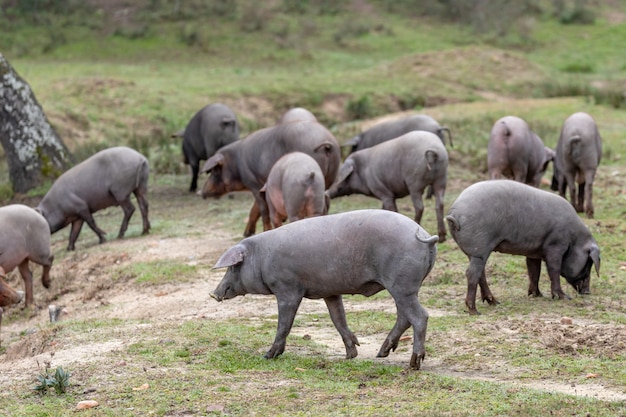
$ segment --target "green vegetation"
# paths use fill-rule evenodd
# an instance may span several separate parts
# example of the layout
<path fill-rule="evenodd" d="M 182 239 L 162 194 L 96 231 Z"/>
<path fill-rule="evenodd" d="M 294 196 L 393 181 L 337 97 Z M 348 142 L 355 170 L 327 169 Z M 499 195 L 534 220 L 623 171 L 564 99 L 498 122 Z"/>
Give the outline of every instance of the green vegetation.
<path fill-rule="evenodd" d="M 151 167 L 150 194 L 151 236 L 142 238 L 140 221 L 134 216 L 124 241 L 113 239 L 123 217 L 119 207 L 96 213 L 97 223 L 111 239 L 103 246 L 87 227 L 79 236 L 76 253 L 65 252 L 68 230 L 53 235 L 55 288 L 35 298 L 49 302 L 65 295 L 74 296 L 75 311 L 55 324 L 32 321 L 33 311 L 10 310 L 3 319 L 1 361 L 59 350 L 50 360 L 55 366 L 74 352 L 83 359 L 72 364 L 72 381 L 63 395 L 36 395 L 32 371 L 7 370 L 2 379 L 0 416 L 71 416 L 79 400 L 97 398 L 101 406 L 80 413 L 89 416 L 260 415 L 468 416 L 473 415 L 624 416 L 623 396 L 626 379 L 624 244 L 624 156 L 626 57 L 618 48 L 626 39 L 626 24 L 614 11 L 626 4 L 622 1 L 601 7 L 586 1 L 496 2 L 516 23 L 503 27 L 481 20 L 462 1 L 423 1 L 418 8 L 410 0 L 358 2 L 315 0 L 248 1 L 152 0 L 139 7 L 116 10 L 110 2 L 0 0 L 0 51 L 31 86 L 50 121 L 79 161 L 105 147 L 127 143 L 149 156 Z M 596 219 L 584 219 L 602 248 L 602 274 L 591 277 L 592 296 L 551 301 L 545 267 L 540 284 L 545 298 L 528 298 L 524 259 L 493 253 L 486 274 L 499 306 L 478 305 L 481 317 L 469 317 L 464 308 L 466 258 L 450 239 L 438 245 L 438 261 L 419 292 L 420 301 L 430 313 L 426 359 L 419 372 L 407 370 L 411 340 L 403 340 L 389 358 L 375 358 L 378 347 L 395 321 L 395 305 L 385 290 L 373 297 L 345 296 L 348 323 L 361 342 L 358 358 L 346 362 L 341 341 L 323 306 L 298 313 L 284 353 L 278 360 L 263 360 L 276 332 L 275 302 L 267 296 L 262 312 L 255 297 L 242 297 L 219 306 L 231 315 L 215 317 L 199 306 L 195 312 L 148 311 L 140 318 L 110 317 L 113 296 L 128 310 L 154 298 L 175 297 L 177 289 L 219 279 L 224 270 L 210 270 L 224 245 L 239 241 L 253 199 L 248 192 L 207 202 L 187 192 L 189 178 L 178 140 L 171 138 L 201 106 L 218 100 L 234 108 L 246 133 L 270 125 L 290 106 L 307 106 L 342 142 L 357 133 L 371 118 L 398 111 L 420 111 L 434 117 L 453 131 L 446 208 L 467 185 L 486 178 L 486 144 L 493 121 L 508 113 L 525 118 L 549 147 L 555 146 L 563 119 L 575 111 L 588 111 L 597 120 L 603 139 L 603 157 L 594 189 Z M 380 207 L 378 199 L 352 195 L 332 201 L 331 212 Z M 422 226 L 436 231 L 434 201 L 426 200 Z M 170 254 L 169 242 L 181 239 L 193 253 Z M 399 211 L 412 217 L 412 202 L 407 198 L 398 200 Z M 22 197 L 33 202 L 47 191 L 47 184 Z M 0 188 L 1 201 L 11 201 L 10 187 Z M 90 317 L 82 316 L 83 304 L 96 304 Z M 197 293 L 199 303 L 212 303 L 207 292 Z M 573 325 L 560 324 L 563 317 L 573 318 Z M 123 299 L 126 290 L 137 296 Z M 0 168 L 6 184 L 6 166 Z"/>

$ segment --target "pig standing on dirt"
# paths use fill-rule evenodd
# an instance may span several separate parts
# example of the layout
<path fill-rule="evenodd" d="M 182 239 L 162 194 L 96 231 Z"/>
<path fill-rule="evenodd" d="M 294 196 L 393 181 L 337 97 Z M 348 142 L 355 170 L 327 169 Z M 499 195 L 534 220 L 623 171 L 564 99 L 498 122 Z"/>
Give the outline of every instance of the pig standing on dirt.
<path fill-rule="evenodd" d="M 49 288 L 50 284 L 49 272 L 54 258 L 51 251 L 50 242 L 50 230 L 47 222 L 37 211 L 27 206 L 19 204 L 0 207 L 0 267 L 5 271 L 10 272 L 17 266 L 24 282 L 25 300 L 26 307 L 34 303 L 32 274 L 29 268 L 29 261 L 43 266 L 42 283 L 45 288 Z M 15 300 L 15 295 L 10 292 L 7 293 L 9 300 Z"/>
<path fill-rule="evenodd" d="M 329 198 L 325 193 L 324 178 L 318 163 L 310 156 L 301 152 L 294 152 L 283 156 L 275 163 L 270 172 L 266 183 L 261 190 L 261 195 L 265 197 L 269 212 L 270 219 L 274 228 L 280 227 L 287 218 L 291 222 L 308 217 L 318 216 L 327 214 L 329 202 Z"/>
<path fill-rule="evenodd" d="M 488 146 L 488 168 L 490 179 L 498 179 L 507 178 L 533 186 L 538 187 L 550 161 L 554 159 L 554 151 L 544 146 L 542 140 L 532 131 L 524 120 L 515 116 L 506 116 L 495 122 L 490 135 Z"/>
<path fill-rule="evenodd" d="M 355 152 L 349 155 L 340 169 L 337 181 L 327 192 L 331 198 L 358 193 L 379 198 L 383 203 L 383 209 L 397 211 L 396 200 L 410 194 L 415 211 L 415 222 L 420 223 L 424 209 L 422 195 L 427 186 L 432 185 L 435 195 L 439 242 L 443 242 L 447 234 L 444 223 L 443 202 L 447 180 L 448 155 L 445 147 L 437 136 L 432 133 L 424 131 L 414 131 L 375 146 Z"/>
<path fill-rule="evenodd" d="M 288 123 L 296 121 L 317 121 L 317 119 L 313 113 L 306 109 L 301 107 L 295 107 L 285 112 L 279 120 L 278 123 Z"/>
<path fill-rule="evenodd" d="M 542 259 L 546 264 L 551 283 L 552 298 L 570 298 L 561 289 L 560 276 L 564 276 L 579 294 L 590 294 L 590 272 L 592 264 L 599 275 L 600 263 L 600 249 L 586 226 L 566 200 L 556 195 L 518 182 L 507 180 L 491 180 L 474 184 L 464 190 L 450 208 L 447 216 L 450 232 L 460 248 L 469 258 L 470 264 L 466 272 L 468 288 L 465 302 L 471 314 L 478 314 L 475 304 L 477 285 L 481 288 L 482 299 L 492 305 L 498 304 L 488 286 L 485 275 L 485 266 L 490 255 L 494 251 L 526 257 L 529 280 L 528 296 L 542 296 L 538 286 Z"/>
<path fill-rule="evenodd" d="M 413 326 L 413 350 L 410 367 L 418 370 L 425 355 L 425 342 L 428 314 L 420 304 L 417 295 L 423 281 L 433 267 L 436 256 L 437 236 L 430 236 L 425 230 L 403 215 L 383 210 L 360 210 L 300 220 L 243 240 L 224 253 L 213 268 L 229 267 L 225 275 L 210 296 L 219 301 L 247 294 L 275 294 L 278 305 L 278 326 L 275 341 L 264 357 L 271 359 L 282 354 L 298 308 L 303 298 L 316 299 L 323 298 L 329 310 L 330 316 L 344 342 L 347 359 L 357 357 L 358 340 L 347 325 L 341 294 L 359 294 L 370 296 L 386 289 L 394 299 L 397 307 L 397 321 L 378 352 L 378 357 L 386 357 L 391 350 L 395 350 L 404 331 Z"/>
<path fill-rule="evenodd" d="M 96 234 L 102 244 L 105 240 L 105 232 L 98 228 L 92 215 L 96 211 L 112 206 L 120 205 L 125 213 L 118 237 L 123 238 L 135 208 L 130 199 L 130 194 L 134 193 L 138 201 L 143 220 L 143 234 L 149 233 L 150 225 L 148 218 L 148 203 L 146 198 L 149 173 L 148 161 L 141 153 L 126 147 L 113 147 L 99 152 L 62 174 L 54 183 L 37 208 L 48 222 L 50 227 L 50 232 L 54 233 L 71 223 L 72 224 L 69 240 L 68 250 L 74 250 L 76 240 L 85 221 Z"/>
<path fill-rule="evenodd" d="M 207 160 L 201 172 L 211 173 L 202 190 L 203 198 L 220 196 L 233 191 L 250 190 L 254 195 L 255 203 L 251 210 L 248 223 L 243 236 L 251 236 L 255 232 L 257 219 L 262 216 L 264 230 L 272 229 L 266 201 L 259 192 L 267 180 L 270 171 L 276 161 L 285 154 L 297 151 L 304 152 L 317 161 L 324 176 L 324 184 L 327 189 L 335 180 L 340 163 L 340 149 L 334 136 L 320 123 L 313 121 L 295 121 L 288 123 L 280 123 L 272 127 L 258 130 L 241 141 L 237 141 L 218 150 L 216 154 Z"/>
<path fill-rule="evenodd" d="M 564 198 L 566 194 L 566 188 L 570 189 L 571 202 L 577 212 L 585 212 L 588 218 L 593 218 L 594 210 L 592 199 L 592 191 L 595 174 L 601 159 L 602 151 L 602 141 L 594 119 L 588 113 L 578 112 L 567 118 L 563 125 L 557 146 L 554 167 L 554 174 L 551 188 L 559 193 Z M 576 183 L 580 184 L 577 195 Z"/>
<path fill-rule="evenodd" d="M 442 127 L 436 120 L 431 117 L 426 115 L 419 114 L 401 118 L 396 120 L 378 124 L 363 132 L 344 143 L 342 146 L 351 146 L 351 152 L 354 152 L 377 145 L 381 143 L 398 137 L 409 132 L 417 130 L 430 132 L 438 136 L 443 144 L 445 140 L 444 131 L 448 132 L 450 144 L 452 147 L 452 138 L 450 131 L 447 127 Z"/>
<path fill-rule="evenodd" d="M 235 113 L 227 106 L 220 103 L 214 103 L 204 107 L 195 114 L 190 120 L 184 130 L 172 136 L 183 136 L 183 143 L 182 147 L 185 164 L 191 165 L 192 179 L 189 190 L 191 192 L 196 191 L 200 162 L 209 158 L 220 148 L 239 139 L 239 125 Z"/>

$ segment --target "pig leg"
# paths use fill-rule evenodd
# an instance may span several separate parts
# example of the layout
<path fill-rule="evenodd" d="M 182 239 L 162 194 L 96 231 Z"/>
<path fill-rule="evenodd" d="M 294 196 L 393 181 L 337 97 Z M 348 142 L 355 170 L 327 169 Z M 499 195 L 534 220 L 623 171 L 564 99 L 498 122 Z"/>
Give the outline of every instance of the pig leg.
<path fill-rule="evenodd" d="M 30 260 L 26 259 L 18 266 L 20 274 L 24 282 L 25 298 L 25 302 L 26 308 L 33 304 L 34 300 L 33 291 L 33 285 L 32 274 L 29 268 L 29 261 Z"/>
<path fill-rule="evenodd" d="M 551 250 L 546 257 L 546 264 L 551 283 L 551 290 L 552 298 L 565 299 L 571 299 L 571 297 L 564 293 L 561 287 L 560 282 L 560 277 L 561 265 L 563 256 L 563 252 L 559 250 L 560 251 Z"/>
<path fill-rule="evenodd" d="M 574 175 L 569 173 L 565 173 L 565 179 L 567 184 L 567 188 L 570 190 L 571 203 L 577 212 L 582 212 L 584 208 L 580 207 L 579 208 L 578 202 L 576 185 Z"/>
<path fill-rule="evenodd" d="M 190 165 L 192 174 L 192 178 L 189 190 L 189 192 L 195 192 L 197 189 L 197 184 L 199 172 L 199 160 L 194 163 L 190 162 Z"/>
<path fill-rule="evenodd" d="M 295 316 L 302 299 L 302 295 L 288 294 L 285 296 L 277 297 L 278 307 L 278 323 L 276 336 L 273 344 L 266 354 L 263 356 L 267 359 L 273 359 L 282 354 L 284 351 L 286 343 L 286 339 L 292 327 Z"/>
<path fill-rule="evenodd" d="M 351 359 L 357 356 L 358 353 L 356 347 L 359 343 L 356 337 L 350 329 L 348 328 L 341 294 L 334 296 L 323 298 L 329 310 L 330 316 L 344 343 L 346 350 L 346 359 Z"/>
<path fill-rule="evenodd" d="M 398 342 L 403 333 L 411 326 L 409 321 L 400 310 L 398 310 L 396 323 L 388 335 L 377 354 L 377 357 L 387 357 L 390 351 L 395 351 L 398 345 Z"/>
<path fill-rule="evenodd" d="M 465 302 L 470 315 L 478 315 L 479 313 L 476 308 L 476 293 L 478 284 L 480 283 L 482 297 L 483 301 L 487 300 L 491 305 L 498 304 L 488 287 L 485 276 L 485 272 L 484 272 L 487 259 L 472 256 L 470 259 L 470 264 L 466 272 L 466 274 L 468 285 L 467 293 Z"/>
<path fill-rule="evenodd" d="M 257 205 L 256 200 L 249 213 L 248 220 L 243 236 L 247 237 L 251 236 L 255 234 L 257 220 L 260 218 L 260 212 L 258 204 Z"/>
<path fill-rule="evenodd" d="M 438 185 L 436 188 L 435 194 L 437 225 L 439 241 L 440 243 L 446 241 L 446 230 L 444 220 L 444 203 L 445 185 L 443 186 Z"/>
<path fill-rule="evenodd" d="M 149 234 L 149 232 L 151 227 L 148 214 L 149 212 L 149 207 L 148 202 L 146 198 L 146 192 L 143 190 L 135 190 L 134 193 L 138 203 L 142 217 L 143 224 L 143 228 L 142 235 Z"/>
<path fill-rule="evenodd" d="M 539 289 L 539 284 L 541 265 L 541 259 L 536 259 L 526 258 L 527 269 L 528 273 L 529 281 L 528 295 L 535 297 L 542 297 L 542 294 Z"/>
<path fill-rule="evenodd" d="M 107 234 L 97 226 L 90 210 L 86 207 L 77 213 L 81 219 L 87 223 L 90 228 L 94 231 L 99 238 L 99 243 L 104 243 L 106 240 L 104 235 Z M 74 228 L 74 222 L 72 225 L 72 232 Z M 80 227 L 82 227 L 82 221 L 78 231 L 80 231 Z M 77 232 L 76 237 L 77 239 L 78 234 Z"/>
<path fill-rule="evenodd" d="M 594 209 L 592 201 L 593 187 L 593 182 L 595 174 L 595 170 L 588 170 L 585 174 L 585 183 L 582 185 L 584 189 L 579 192 L 584 195 L 584 206 L 585 212 L 588 218 L 594 218 Z M 581 201 L 581 207 L 583 204 Z"/>
<path fill-rule="evenodd" d="M 84 221 L 82 219 L 78 219 L 74 221 L 73 220 L 71 227 L 70 235 L 69 240 L 69 244 L 67 249 L 68 251 L 73 250 L 75 250 L 75 242 L 77 238 L 80 233 Z"/>
<path fill-rule="evenodd" d="M 261 197 L 260 193 L 253 193 L 254 197 L 259 210 L 259 214 L 262 220 L 263 226 L 263 231 L 271 230 L 272 228 L 267 203 L 265 199 Z"/>
<path fill-rule="evenodd" d="M 392 195 L 379 195 L 381 196 L 377 196 L 382 202 L 383 204 L 382 209 L 397 212 L 397 207 L 395 199 L 396 198 Z"/>
<path fill-rule="evenodd" d="M 423 214 L 424 208 L 423 200 L 422 195 L 423 197 L 422 190 L 414 191 L 410 193 L 411 198 L 414 208 L 415 212 L 415 216 L 414 218 L 415 222 L 419 224 L 421 220 Z"/>
<path fill-rule="evenodd" d="M 124 214 L 123 220 L 120 229 L 118 236 L 119 239 L 123 238 L 128 227 L 130 219 L 135 211 L 135 206 L 131 203 L 130 196 L 120 202 L 120 206 L 122 207 Z"/>
<path fill-rule="evenodd" d="M 393 288 L 388 290 L 394 299 L 396 303 L 398 313 L 398 317 L 403 316 L 410 322 L 413 328 L 413 351 L 410 362 L 410 368 L 418 370 L 425 357 L 425 341 L 428 318 L 428 313 L 420 304 L 416 293 L 408 295 L 401 293 L 397 293 Z M 396 329 L 394 325 L 392 331 Z"/>
<path fill-rule="evenodd" d="M 50 278 L 49 273 L 55 256 L 51 255 L 47 257 L 30 257 L 29 260 L 33 262 L 43 266 L 42 279 L 42 285 L 46 288 L 50 288 Z"/>

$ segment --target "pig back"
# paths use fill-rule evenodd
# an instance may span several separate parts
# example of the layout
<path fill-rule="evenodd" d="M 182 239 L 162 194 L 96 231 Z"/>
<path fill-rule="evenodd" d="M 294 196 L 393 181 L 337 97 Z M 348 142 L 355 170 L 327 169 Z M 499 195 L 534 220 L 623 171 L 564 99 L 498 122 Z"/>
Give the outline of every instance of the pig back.
<path fill-rule="evenodd" d="M 254 174 L 261 184 L 265 182 L 274 163 L 285 154 L 298 151 L 308 154 L 319 164 L 325 179 L 325 187 L 328 188 L 335 180 L 340 163 L 340 148 L 334 136 L 320 123 L 313 121 L 295 121 L 289 123 L 279 124 L 275 126 L 257 131 L 242 141 L 241 156 L 243 160 L 242 166 Z"/>
<path fill-rule="evenodd" d="M 586 227 L 569 202 L 557 195 L 515 181 L 502 179 L 485 181 L 473 184 L 465 189 L 450 207 L 447 218 L 452 235 L 462 249 L 474 253 L 488 253 L 503 242 L 518 247 L 518 252 L 531 251 L 544 242 L 548 236 L 589 233 Z"/>
<path fill-rule="evenodd" d="M 304 279 L 313 279 L 317 282 L 335 283 L 345 280 L 351 280 L 350 286 L 339 290 L 350 294 L 350 288 L 358 287 L 365 282 L 376 280 L 382 275 L 395 276 L 394 271 L 409 269 L 412 276 L 419 275 L 422 279 L 433 266 L 436 254 L 436 236 L 431 236 L 415 222 L 404 215 L 386 210 L 368 209 L 303 219 L 246 239 L 254 248 L 257 260 L 262 266 L 262 270 L 265 276 L 273 271 L 278 275 L 288 271 Z"/>
<path fill-rule="evenodd" d="M 7 271 L 11 271 L 25 259 L 31 257 L 38 259 L 45 259 L 49 257 L 51 253 L 50 244 L 50 230 L 47 222 L 42 215 L 35 210 L 27 206 L 19 204 L 5 206 L 0 208 L 0 265 Z"/>

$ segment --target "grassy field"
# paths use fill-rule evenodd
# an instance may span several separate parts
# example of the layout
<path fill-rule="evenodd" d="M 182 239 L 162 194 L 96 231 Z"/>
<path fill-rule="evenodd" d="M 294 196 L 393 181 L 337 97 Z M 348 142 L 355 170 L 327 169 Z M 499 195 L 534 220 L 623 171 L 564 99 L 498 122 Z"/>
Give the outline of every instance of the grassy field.
<path fill-rule="evenodd" d="M 626 416 L 626 288 L 624 163 L 626 120 L 624 107 L 611 105 L 599 91 L 625 87 L 626 60 L 616 47 L 626 42 L 626 23 L 599 15 L 595 25 L 562 25 L 543 19 L 535 20 L 530 41 L 479 37 L 464 27 L 367 11 L 347 18 L 345 14 L 316 17 L 314 30 L 304 31 L 297 16 L 274 17 L 263 32 L 245 32 L 235 22 L 186 28 L 201 40 L 191 47 L 179 42 L 180 24 L 162 24 L 151 35 L 133 40 L 118 36 L 99 41 L 90 34 L 45 53 L 19 53 L 23 40 L 2 52 L 33 89 L 47 116 L 79 160 L 106 145 L 129 144 L 149 155 L 152 171 L 150 190 L 152 234 L 142 238 L 139 219 L 134 217 L 125 240 L 99 245 L 91 230 L 83 230 L 74 253 L 66 252 L 67 229 L 53 236 L 53 288 L 47 292 L 36 279 L 37 309 L 7 308 L 0 337 L 0 416 L 74 416 L 77 401 L 95 398 L 101 406 L 79 413 L 88 416 L 295 415 L 426 415 Z M 275 334 L 276 308 L 272 297 L 245 297 L 218 305 L 207 296 L 224 272 L 210 269 L 222 252 L 240 239 L 251 202 L 248 192 L 210 202 L 186 192 L 189 180 L 178 142 L 170 138 L 201 106 L 214 101 L 226 102 L 239 115 L 245 133 L 272 124 L 286 108 L 298 105 L 311 108 L 342 142 L 379 116 L 398 111 L 428 113 L 453 131 L 446 209 L 466 186 L 486 178 L 486 144 L 493 121 L 510 113 L 525 118 L 548 146 L 555 147 L 562 120 L 575 111 L 588 111 L 597 120 L 603 139 L 603 158 L 594 190 L 596 219 L 584 219 L 602 249 L 602 272 L 591 280 L 592 295 L 565 301 L 528 298 L 524 258 L 493 254 L 488 265 L 487 278 L 500 306 L 479 305 L 480 317 L 469 317 L 464 308 L 466 259 L 451 239 L 439 245 L 437 263 L 420 291 L 420 301 L 430 313 L 426 359 L 420 372 L 407 370 L 411 343 L 404 343 L 386 359 L 375 359 L 378 347 L 395 321 L 395 309 L 386 291 L 370 298 L 345 297 L 349 325 L 362 342 L 357 359 L 345 361 L 343 346 L 322 303 L 304 302 L 282 356 L 273 362 L 262 359 Z M 31 390 L 46 366 L 64 368 L 72 373 L 67 393 L 41 395 Z M 377 200 L 353 195 L 333 201 L 332 212 L 381 207 Z M 97 223 L 113 237 L 121 221 L 121 210 L 115 207 L 96 214 Z M 47 305 L 64 303 L 70 312 L 57 324 L 47 322 Z M 432 233 L 436 230 L 433 200 L 427 202 L 422 226 Z M 46 186 L 8 201 L 34 204 L 46 191 Z M 404 198 L 398 204 L 401 213 L 412 216 L 411 200 Z M 16 271 L 8 278 L 13 287 L 22 288 Z M 548 280 L 544 269 L 540 288 L 548 295 Z M 572 325 L 561 324 L 562 317 L 572 318 Z"/>

